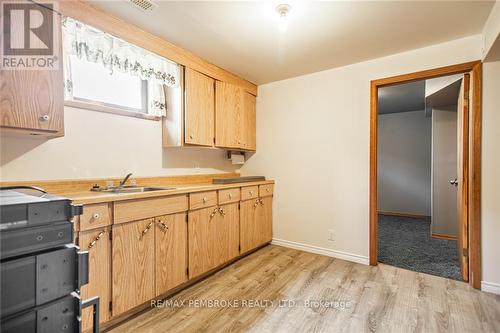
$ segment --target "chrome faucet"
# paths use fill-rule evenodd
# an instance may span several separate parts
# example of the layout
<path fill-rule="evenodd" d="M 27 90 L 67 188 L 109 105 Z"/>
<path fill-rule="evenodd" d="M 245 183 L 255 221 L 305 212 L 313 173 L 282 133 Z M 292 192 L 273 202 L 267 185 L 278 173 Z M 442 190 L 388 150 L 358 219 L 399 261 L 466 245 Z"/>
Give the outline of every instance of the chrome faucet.
<path fill-rule="evenodd" d="M 118 188 L 122 188 L 130 177 L 132 176 L 132 173 L 128 173 L 123 180 L 119 183 Z"/>

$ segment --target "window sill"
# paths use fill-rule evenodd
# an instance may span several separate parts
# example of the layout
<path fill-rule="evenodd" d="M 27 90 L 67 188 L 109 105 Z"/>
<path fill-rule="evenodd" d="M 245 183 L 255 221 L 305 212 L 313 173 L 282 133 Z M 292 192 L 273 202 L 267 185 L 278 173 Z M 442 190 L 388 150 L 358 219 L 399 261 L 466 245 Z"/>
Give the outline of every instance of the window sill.
<path fill-rule="evenodd" d="M 135 112 L 113 107 L 106 106 L 102 105 L 79 101 L 71 100 L 65 100 L 64 103 L 65 106 L 84 109 L 89 110 L 106 113 L 114 114 L 124 116 L 139 118 L 149 120 L 158 121 L 162 118 L 160 116 L 156 116 Z"/>

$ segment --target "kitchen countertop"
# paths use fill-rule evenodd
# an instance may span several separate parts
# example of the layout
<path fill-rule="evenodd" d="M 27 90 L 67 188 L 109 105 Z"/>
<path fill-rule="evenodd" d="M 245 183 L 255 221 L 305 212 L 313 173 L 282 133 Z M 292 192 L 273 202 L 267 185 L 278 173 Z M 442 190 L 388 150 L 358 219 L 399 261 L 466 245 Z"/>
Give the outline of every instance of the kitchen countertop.
<path fill-rule="evenodd" d="M 162 190 L 147 192 L 123 193 L 95 192 L 88 190 L 88 191 L 68 193 L 63 193 L 60 195 L 71 199 L 76 204 L 86 204 L 110 202 L 126 200 L 158 197 L 191 193 L 209 191 L 239 187 L 253 186 L 269 184 L 274 184 L 274 180 L 267 180 L 265 181 L 246 182 L 227 184 L 213 184 L 209 183 L 205 184 L 194 184 L 172 185 L 175 189 Z M 166 186 L 155 186 L 155 184 L 147 184 L 151 187 L 168 187 Z"/>

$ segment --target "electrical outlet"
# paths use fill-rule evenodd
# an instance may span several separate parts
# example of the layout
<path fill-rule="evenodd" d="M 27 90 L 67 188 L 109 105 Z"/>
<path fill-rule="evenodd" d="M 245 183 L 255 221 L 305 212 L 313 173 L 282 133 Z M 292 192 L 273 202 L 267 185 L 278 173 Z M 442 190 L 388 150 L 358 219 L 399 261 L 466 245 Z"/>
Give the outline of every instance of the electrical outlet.
<path fill-rule="evenodd" d="M 331 241 L 335 241 L 334 235 L 335 233 L 336 232 L 332 229 L 328 229 L 328 240 Z"/>

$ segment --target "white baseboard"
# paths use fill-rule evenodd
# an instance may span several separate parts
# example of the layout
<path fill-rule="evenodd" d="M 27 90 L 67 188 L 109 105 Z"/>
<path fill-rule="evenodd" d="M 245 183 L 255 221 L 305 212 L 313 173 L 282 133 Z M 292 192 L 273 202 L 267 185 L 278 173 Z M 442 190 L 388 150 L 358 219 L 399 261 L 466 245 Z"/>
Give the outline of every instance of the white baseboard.
<path fill-rule="evenodd" d="M 495 294 L 500 295 L 500 284 L 484 281 L 482 281 L 481 284 L 481 289 L 482 291 L 491 293 Z"/>
<path fill-rule="evenodd" d="M 290 248 L 312 253 L 323 255 L 357 263 L 368 265 L 369 263 L 369 257 L 344 252 L 306 244 L 280 239 L 272 238 L 272 244 L 276 245 Z"/>

